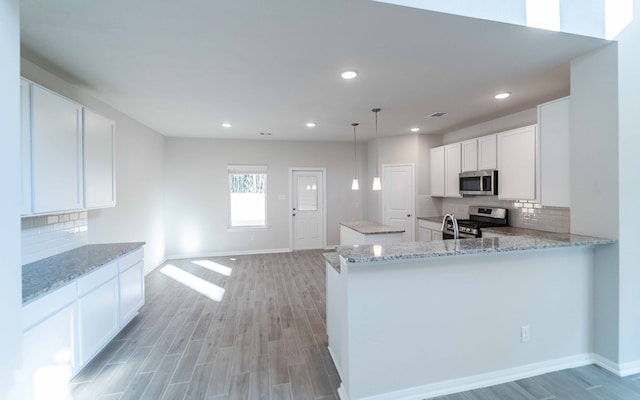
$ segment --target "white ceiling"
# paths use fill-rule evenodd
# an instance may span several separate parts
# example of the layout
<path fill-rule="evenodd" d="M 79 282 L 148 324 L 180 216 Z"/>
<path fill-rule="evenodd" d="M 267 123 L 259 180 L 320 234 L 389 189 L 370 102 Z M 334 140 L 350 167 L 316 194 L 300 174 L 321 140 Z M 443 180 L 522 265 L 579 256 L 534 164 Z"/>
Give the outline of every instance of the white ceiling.
<path fill-rule="evenodd" d="M 381 136 L 407 134 L 412 126 L 420 127 L 422 133 L 441 133 L 516 112 L 569 93 L 569 60 L 604 44 L 602 40 L 454 16 L 364 0 L 185 0 L 124 0 L 102 1 L 58 0 L 21 0 L 22 50 L 25 58 L 88 90 L 91 94 L 166 136 L 232 138 L 275 140 L 352 140 L 352 122 L 359 122 L 358 138 L 365 140 L 374 136 L 374 116 L 370 108 L 380 107 L 379 132 Z M 356 68 L 361 74 L 352 81 L 343 81 L 338 74 L 348 68 Z M 509 100 L 495 101 L 492 95 L 505 89 L 514 93 Z M 425 117 L 440 110 L 449 114 L 437 120 Z M 314 120 L 318 125 L 310 130 L 304 124 Z M 220 126 L 228 120 L 234 127 L 227 129 Z M 271 132 L 274 136 L 262 137 L 259 132 Z"/>

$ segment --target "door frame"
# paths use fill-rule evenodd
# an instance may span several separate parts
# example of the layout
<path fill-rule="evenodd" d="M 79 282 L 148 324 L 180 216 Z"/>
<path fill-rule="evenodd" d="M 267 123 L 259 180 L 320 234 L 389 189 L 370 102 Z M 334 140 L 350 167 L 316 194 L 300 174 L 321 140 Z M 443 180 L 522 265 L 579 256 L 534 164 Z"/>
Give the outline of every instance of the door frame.
<path fill-rule="evenodd" d="M 410 167 L 413 177 L 413 196 L 411 200 L 412 210 L 413 208 L 412 217 L 414 222 L 413 225 L 413 229 L 411 235 L 414 242 L 416 238 L 416 215 L 415 217 L 416 209 L 416 199 L 417 187 L 416 182 L 415 163 L 398 163 L 396 164 L 381 164 L 381 176 L 384 176 L 385 167 L 401 167 L 406 166 Z M 380 205 L 381 208 L 380 213 L 381 219 L 381 223 L 384 224 L 386 218 L 385 211 L 385 200 L 384 180 L 382 183 L 383 186 L 383 190 L 381 190 L 381 197 L 382 197 Z"/>
<path fill-rule="evenodd" d="M 293 216 L 292 214 L 294 193 L 293 178 L 294 171 L 310 171 L 321 172 L 322 176 L 322 185 L 323 189 L 322 202 L 322 206 L 321 210 L 322 214 L 321 218 L 322 222 L 322 248 L 327 248 L 327 192 L 326 177 L 327 173 L 325 167 L 289 167 L 288 179 L 289 191 L 289 204 L 288 208 L 289 230 L 289 247 L 290 251 L 294 250 L 294 244 L 293 233 L 294 229 L 293 224 Z"/>

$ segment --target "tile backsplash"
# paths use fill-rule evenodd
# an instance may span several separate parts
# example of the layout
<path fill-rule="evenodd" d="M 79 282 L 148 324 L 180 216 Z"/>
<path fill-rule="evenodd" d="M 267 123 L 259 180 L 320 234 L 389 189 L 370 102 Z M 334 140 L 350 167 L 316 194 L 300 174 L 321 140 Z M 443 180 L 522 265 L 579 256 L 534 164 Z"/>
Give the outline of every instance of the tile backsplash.
<path fill-rule="evenodd" d="M 83 246 L 88 243 L 87 217 L 87 211 L 75 212 L 54 215 L 27 217 L 22 217 L 22 265 L 27 264 L 56 254 Z"/>
<path fill-rule="evenodd" d="M 468 218 L 468 207 L 471 205 L 482 205 L 503 207 L 508 209 L 508 215 L 509 225 L 515 227 L 533 229 L 559 233 L 568 233 L 570 229 L 570 209 L 566 207 L 546 207 L 534 202 L 524 201 L 512 201 L 498 200 L 496 196 L 486 196 L 481 197 L 451 198 L 443 198 L 442 213 L 454 213 L 458 219 Z"/>

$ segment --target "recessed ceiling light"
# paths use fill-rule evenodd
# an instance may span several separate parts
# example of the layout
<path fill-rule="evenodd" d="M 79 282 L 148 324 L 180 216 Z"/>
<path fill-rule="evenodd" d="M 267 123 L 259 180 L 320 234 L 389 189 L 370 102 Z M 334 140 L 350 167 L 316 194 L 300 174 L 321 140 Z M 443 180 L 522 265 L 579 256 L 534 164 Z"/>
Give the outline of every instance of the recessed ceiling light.
<path fill-rule="evenodd" d="M 421 128 L 415 127 L 414 127 L 410 129 L 412 132 L 418 132 L 420 129 Z"/>
<path fill-rule="evenodd" d="M 314 122 L 307 122 L 306 125 L 307 127 L 311 128 L 316 126 L 316 123 Z"/>
<path fill-rule="evenodd" d="M 260 132 L 260 135 L 265 136 L 270 136 L 273 134 L 269 132 Z"/>
<path fill-rule="evenodd" d="M 233 125 L 230 123 L 226 122 L 221 124 L 223 126 L 221 127 L 228 128 L 229 128 Z"/>
<path fill-rule="evenodd" d="M 508 98 L 511 94 L 511 92 L 503 92 L 495 95 L 494 97 L 499 100 Z"/>
<path fill-rule="evenodd" d="M 358 72 L 354 70 L 347 70 L 341 73 L 341 77 L 346 80 L 354 79 L 358 74 Z"/>

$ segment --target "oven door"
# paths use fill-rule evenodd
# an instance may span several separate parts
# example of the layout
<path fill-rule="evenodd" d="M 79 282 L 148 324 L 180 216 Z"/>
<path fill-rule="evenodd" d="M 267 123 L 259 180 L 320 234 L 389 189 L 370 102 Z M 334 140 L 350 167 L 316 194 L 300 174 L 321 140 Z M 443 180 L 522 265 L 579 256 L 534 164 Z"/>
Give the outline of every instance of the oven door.
<path fill-rule="evenodd" d="M 454 231 L 444 230 L 443 233 L 443 240 L 455 239 L 454 238 Z M 459 239 L 472 239 L 477 237 L 473 235 L 465 233 L 459 232 Z"/>

